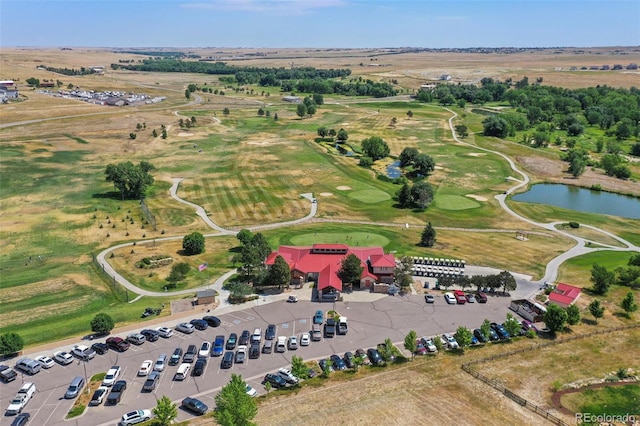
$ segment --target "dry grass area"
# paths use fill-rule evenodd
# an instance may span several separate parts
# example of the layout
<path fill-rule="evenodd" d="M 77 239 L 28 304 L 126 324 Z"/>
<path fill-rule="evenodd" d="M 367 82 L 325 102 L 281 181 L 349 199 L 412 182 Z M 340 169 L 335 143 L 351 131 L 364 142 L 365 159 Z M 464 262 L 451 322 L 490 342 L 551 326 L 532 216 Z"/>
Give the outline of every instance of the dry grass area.
<path fill-rule="evenodd" d="M 589 228 L 583 227 L 578 228 L 562 227 L 557 227 L 567 233 L 593 241 L 599 243 L 610 245 L 616 247 L 625 247 L 625 245 L 621 243 L 617 240 L 603 233 Z"/>

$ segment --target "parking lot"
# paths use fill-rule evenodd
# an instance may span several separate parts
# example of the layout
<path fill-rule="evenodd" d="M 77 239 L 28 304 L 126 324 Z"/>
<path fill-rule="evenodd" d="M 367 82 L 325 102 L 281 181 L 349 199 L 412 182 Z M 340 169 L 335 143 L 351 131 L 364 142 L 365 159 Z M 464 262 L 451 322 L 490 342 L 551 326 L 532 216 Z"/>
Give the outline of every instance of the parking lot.
<path fill-rule="evenodd" d="M 415 330 L 419 336 L 431 336 L 455 331 L 461 324 L 473 329 L 479 327 L 484 319 L 500 322 L 504 322 L 511 298 L 505 297 L 490 297 L 487 304 L 471 303 L 460 305 L 447 305 L 441 295 L 436 296 L 435 303 L 426 305 L 423 295 L 401 296 L 388 296 L 373 302 L 359 302 L 349 301 L 323 304 L 305 301 L 296 303 L 276 302 L 219 315 L 222 323 L 219 327 L 195 332 L 188 335 L 177 332 L 170 338 L 145 343 L 139 346 L 132 345 L 128 351 L 120 353 L 111 350 L 85 363 L 77 360 L 66 366 L 56 365 L 33 376 L 19 374 L 15 382 L 0 384 L 0 403 L 4 410 L 23 382 L 34 382 L 38 390 L 35 397 L 29 402 L 24 411 L 31 414 L 30 424 L 47 425 L 62 424 L 74 401 L 62 399 L 70 381 L 76 376 L 89 377 L 97 373 L 106 372 L 113 364 L 122 367 L 120 378 L 127 381 L 127 388 L 121 402 L 114 406 L 88 407 L 83 415 L 74 419 L 74 423 L 80 426 L 115 425 L 123 413 L 138 409 L 150 409 L 156 406 L 156 398 L 166 395 L 177 403 L 187 396 L 197 397 L 211 408 L 215 407 L 214 397 L 217 390 L 228 382 L 232 373 L 241 374 L 244 379 L 261 394 L 265 392 L 261 382 L 265 374 L 290 365 L 291 355 L 297 355 L 306 360 L 322 358 L 361 348 L 373 347 L 388 337 L 395 342 L 401 342 L 410 330 Z M 310 330 L 314 313 L 318 308 L 326 312 L 335 308 L 339 314 L 348 318 L 349 330 L 347 335 L 337 335 L 295 350 L 282 353 L 261 354 L 258 359 L 246 359 L 244 364 L 235 364 L 229 369 L 220 369 L 220 357 L 209 357 L 204 374 L 199 377 L 190 376 L 182 382 L 172 380 L 177 367 L 167 365 L 154 392 L 146 393 L 140 392 L 146 377 L 136 377 L 143 360 L 155 360 L 162 352 L 170 356 L 176 346 L 185 350 L 190 343 L 199 346 L 204 340 L 212 342 L 219 333 L 227 338 L 232 331 L 240 335 L 243 330 L 253 331 L 257 326 L 264 332 L 268 324 L 277 324 L 277 336 L 299 335 Z M 192 418 L 192 413 L 179 409 L 178 421 Z M 14 417 L 4 416 L 0 419 L 0 425 L 9 425 Z M 174 328 L 176 322 L 165 324 Z M 6 364 L 14 366 L 15 361 Z"/>

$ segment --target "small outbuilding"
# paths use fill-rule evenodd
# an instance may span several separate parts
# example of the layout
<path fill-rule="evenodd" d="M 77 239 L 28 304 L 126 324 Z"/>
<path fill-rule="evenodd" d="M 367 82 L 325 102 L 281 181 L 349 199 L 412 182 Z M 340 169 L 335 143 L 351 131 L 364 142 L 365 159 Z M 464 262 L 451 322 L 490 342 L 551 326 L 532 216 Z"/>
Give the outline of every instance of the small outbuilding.
<path fill-rule="evenodd" d="M 198 291 L 196 294 L 196 304 L 199 305 L 204 305 L 211 304 L 215 303 L 216 299 L 215 301 L 216 291 L 214 290 L 201 290 L 203 291 Z"/>
<path fill-rule="evenodd" d="M 557 305 L 563 308 L 565 308 L 574 303 L 579 297 L 581 293 L 581 289 L 580 288 L 563 283 L 558 283 L 556 287 L 549 295 L 549 302 Z"/>

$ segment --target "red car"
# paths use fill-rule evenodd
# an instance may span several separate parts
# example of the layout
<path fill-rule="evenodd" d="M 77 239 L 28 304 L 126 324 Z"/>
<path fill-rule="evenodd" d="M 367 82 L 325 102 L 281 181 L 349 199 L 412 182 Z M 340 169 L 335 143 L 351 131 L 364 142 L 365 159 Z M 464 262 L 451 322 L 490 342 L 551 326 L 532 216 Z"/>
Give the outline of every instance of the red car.
<path fill-rule="evenodd" d="M 458 304 L 465 304 L 467 301 L 464 291 L 459 290 L 455 290 L 454 293 L 454 297 L 455 297 Z"/>
<path fill-rule="evenodd" d="M 487 303 L 487 298 L 486 294 L 482 292 L 477 292 L 479 293 L 476 293 L 475 297 L 478 303 Z"/>
<path fill-rule="evenodd" d="M 108 347 L 117 351 L 122 352 L 128 350 L 130 346 L 129 342 L 126 341 L 119 337 L 111 337 L 105 340 Z"/>

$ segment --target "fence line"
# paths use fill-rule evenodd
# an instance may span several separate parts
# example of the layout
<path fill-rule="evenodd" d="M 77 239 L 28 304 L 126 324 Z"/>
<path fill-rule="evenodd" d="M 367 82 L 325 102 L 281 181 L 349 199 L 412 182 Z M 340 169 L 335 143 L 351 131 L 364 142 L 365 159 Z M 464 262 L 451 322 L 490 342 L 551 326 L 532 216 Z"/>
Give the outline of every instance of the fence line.
<path fill-rule="evenodd" d="M 121 298 L 125 298 L 128 303 L 129 301 L 129 297 L 128 290 L 122 287 L 117 281 L 115 277 L 108 274 L 105 270 L 104 265 L 100 264 L 97 260 L 95 253 L 92 253 L 92 260 L 98 271 L 102 273 L 106 277 L 107 277 L 111 285 L 111 289 L 117 296 Z"/>
<path fill-rule="evenodd" d="M 468 362 L 461 365 L 462 370 L 504 394 L 504 395 L 518 404 L 530 410 L 556 425 L 561 426 L 569 426 L 568 424 L 548 411 L 531 402 L 508 389 L 496 379 L 492 379 L 473 369 L 472 366 L 481 363 L 487 362 L 517 354 L 547 347 L 590 337 L 602 334 L 626 330 L 634 328 L 639 328 L 640 324 L 632 324 L 630 325 L 622 326 L 594 331 L 561 339 L 555 339 L 548 342 L 535 344 L 527 348 L 518 349 L 491 356 L 478 360 Z"/>

